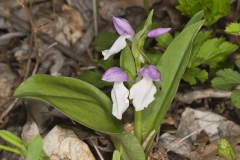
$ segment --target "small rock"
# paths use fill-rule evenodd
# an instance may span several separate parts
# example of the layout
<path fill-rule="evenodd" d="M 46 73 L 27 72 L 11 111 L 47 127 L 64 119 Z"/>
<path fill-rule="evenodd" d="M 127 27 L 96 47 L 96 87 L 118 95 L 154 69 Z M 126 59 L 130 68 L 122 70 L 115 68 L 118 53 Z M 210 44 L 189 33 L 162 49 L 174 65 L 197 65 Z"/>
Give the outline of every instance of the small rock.
<path fill-rule="evenodd" d="M 83 141 L 79 140 L 79 139 L 73 131 L 68 129 L 64 129 L 58 126 L 55 126 L 44 138 L 44 145 L 43 147 L 45 151 L 50 157 L 53 160 L 80 160 L 95 160 L 95 159 L 88 146 Z"/>

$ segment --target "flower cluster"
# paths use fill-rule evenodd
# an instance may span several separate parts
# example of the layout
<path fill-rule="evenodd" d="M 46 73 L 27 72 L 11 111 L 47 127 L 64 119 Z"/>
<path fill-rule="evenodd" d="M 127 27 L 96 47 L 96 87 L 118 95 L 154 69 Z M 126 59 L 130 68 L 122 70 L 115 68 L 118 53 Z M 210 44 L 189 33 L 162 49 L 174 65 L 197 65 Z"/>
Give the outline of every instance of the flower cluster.
<path fill-rule="evenodd" d="M 154 65 L 149 65 L 140 69 L 137 74 L 143 78 L 133 85 L 130 90 L 125 87 L 123 83 L 129 81 L 129 79 L 127 75 L 121 68 L 117 67 L 113 67 L 107 70 L 102 76 L 102 80 L 111 82 L 115 82 L 113 88 L 111 92 L 111 97 L 113 102 L 113 106 L 112 113 L 117 119 L 122 119 L 122 115 L 124 111 L 128 108 L 129 104 L 129 99 L 132 99 L 133 106 L 134 106 L 136 111 L 140 111 L 147 107 L 154 99 L 154 94 L 158 91 L 152 81 L 161 81 L 161 74 Z M 115 28 L 120 36 L 114 43 L 112 47 L 108 50 L 102 51 L 103 57 L 104 55 L 104 60 L 108 59 L 112 55 L 119 52 L 121 50 L 126 46 L 126 39 L 132 40 L 135 34 L 130 24 L 127 20 L 122 18 L 118 18 L 113 16 L 113 21 Z M 159 28 L 151 30 L 147 33 L 147 37 L 156 37 L 166 33 L 171 29 L 169 28 Z"/>

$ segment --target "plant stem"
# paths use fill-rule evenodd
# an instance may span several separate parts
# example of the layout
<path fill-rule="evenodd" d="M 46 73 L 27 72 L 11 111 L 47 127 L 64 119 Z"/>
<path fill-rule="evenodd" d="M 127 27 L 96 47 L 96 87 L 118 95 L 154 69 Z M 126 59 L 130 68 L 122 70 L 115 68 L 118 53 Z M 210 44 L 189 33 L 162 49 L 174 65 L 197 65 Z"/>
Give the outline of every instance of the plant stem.
<path fill-rule="evenodd" d="M 134 109 L 134 134 L 135 136 L 138 140 L 141 145 L 142 143 L 142 111 L 135 111 Z"/>
<path fill-rule="evenodd" d="M 97 16 L 97 7 L 96 0 L 92 0 L 93 13 L 94 21 L 94 29 L 95 35 L 96 37 L 98 33 L 98 29 Z"/>
<path fill-rule="evenodd" d="M 144 0 L 144 4 L 146 12 L 146 13 L 148 16 L 150 12 L 148 0 Z"/>

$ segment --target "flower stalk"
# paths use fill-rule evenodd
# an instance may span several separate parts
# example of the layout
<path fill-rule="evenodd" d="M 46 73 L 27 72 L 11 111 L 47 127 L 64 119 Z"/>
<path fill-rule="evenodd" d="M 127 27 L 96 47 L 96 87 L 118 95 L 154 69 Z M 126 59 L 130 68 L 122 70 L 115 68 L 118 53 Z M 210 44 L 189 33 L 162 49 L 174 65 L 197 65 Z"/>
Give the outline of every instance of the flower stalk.
<path fill-rule="evenodd" d="M 142 143 L 142 110 L 138 111 L 134 110 L 134 135 L 138 140 L 141 145 Z"/>

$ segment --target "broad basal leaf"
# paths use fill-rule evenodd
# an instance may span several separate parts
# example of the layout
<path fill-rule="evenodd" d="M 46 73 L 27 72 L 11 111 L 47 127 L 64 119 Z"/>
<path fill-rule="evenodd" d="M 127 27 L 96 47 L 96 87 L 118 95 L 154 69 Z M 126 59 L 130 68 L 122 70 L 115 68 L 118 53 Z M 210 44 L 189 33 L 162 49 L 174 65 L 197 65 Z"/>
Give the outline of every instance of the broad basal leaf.
<path fill-rule="evenodd" d="M 123 132 L 120 134 L 115 134 L 114 137 L 112 137 L 113 142 L 116 148 L 116 149 L 120 150 L 121 146 L 123 148 L 123 152 L 121 156 L 121 159 L 124 160 L 145 160 L 146 158 L 143 150 L 141 144 L 140 146 L 139 142 L 136 137 L 127 132 Z"/>
<path fill-rule="evenodd" d="M 208 72 L 206 70 L 202 70 L 196 67 L 192 67 L 194 68 L 186 69 L 186 71 L 184 73 L 183 77 L 181 78 L 185 81 L 190 83 L 191 85 L 196 84 L 196 79 L 201 80 L 199 81 L 204 82 L 208 77 Z"/>
<path fill-rule="evenodd" d="M 29 78 L 19 86 L 16 90 L 14 94 L 15 97 L 24 98 L 36 99 L 48 102 L 63 113 L 72 119 L 90 128 L 100 131 L 108 133 L 119 133 L 124 130 L 121 122 L 116 119 L 112 114 L 112 103 L 110 99 L 103 93 L 99 90 L 93 86 L 87 83 L 77 79 L 64 77 L 55 77 L 47 75 L 40 75 L 35 75 Z"/>
<path fill-rule="evenodd" d="M 191 49 L 192 42 L 196 34 L 202 25 L 203 25 L 204 21 L 200 21 L 192 25 L 185 29 L 174 39 L 165 52 L 160 60 L 157 65 L 158 70 L 161 72 L 162 82 L 160 83 L 156 83 L 156 86 L 158 89 L 157 93 L 155 95 L 155 99 L 147 108 L 143 110 L 143 118 L 142 116 L 143 124 L 143 134 L 144 132 L 143 138 L 145 139 L 153 130 L 158 131 L 162 120 L 168 108 L 174 97 L 178 87 L 179 83 L 186 68 L 188 61 Z M 153 140 L 154 135 L 148 144 L 146 150 L 148 151 L 149 147 Z M 161 92 L 160 90 L 159 88 L 161 88 Z"/>
<path fill-rule="evenodd" d="M 231 95 L 231 99 L 234 103 L 234 105 L 238 108 L 240 108 L 240 90 L 234 90 Z"/>
<path fill-rule="evenodd" d="M 213 87 L 216 88 L 225 89 L 229 89 L 240 84 L 240 74 L 238 72 L 234 71 L 231 69 L 223 69 L 225 70 L 221 70 L 217 72 L 216 73 L 217 77 L 212 80 L 211 82 Z"/>

